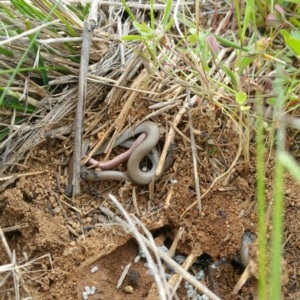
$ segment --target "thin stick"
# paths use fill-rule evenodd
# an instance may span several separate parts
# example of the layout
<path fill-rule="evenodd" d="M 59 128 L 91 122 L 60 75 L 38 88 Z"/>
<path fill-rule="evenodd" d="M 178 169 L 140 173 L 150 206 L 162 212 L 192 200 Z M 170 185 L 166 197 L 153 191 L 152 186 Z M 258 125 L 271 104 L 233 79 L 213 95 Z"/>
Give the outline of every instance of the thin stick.
<path fill-rule="evenodd" d="M 4 181 L 12 179 L 16 179 L 22 177 L 29 176 L 38 175 L 46 172 L 44 171 L 38 171 L 36 172 L 32 172 L 19 174 L 9 175 L 11 176 L 2 177 L 1 176 L 0 181 Z"/>
<path fill-rule="evenodd" d="M 193 130 L 193 126 L 192 119 L 191 110 L 192 106 L 191 105 L 190 92 L 191 91 L 187 90 L 187 94 L 188 106 L 189 106 L 188 110 L 189 124 L 190 130 L 190 134 L 192 153 L 193 161 L 194 175 L 196 192 L 198 204 L 198 206 L 199 214 L 202 210 L 201 199 L 201 194 L 200 190 L 199 179 L 197 169 L 197 155 L 195 139 Z"/>
<path fill-rule="evenodd" d="M 173 297 L 177 289 L 178 289 L 181 282 L 183 278 L 183 276 L 179 274 L 174 274 L 167 283 L 174 287 L 171 295 L 171 297 Z M 186 259 L 182 266 L 181 267 L 185 270 L 187 271 L 190 268 L 197 257 L 198 256 L 192 253 L 186 258 Z"/>
<path fill-rule="evenodd" d="M 137 203 L 136 191 L 136 187 L 134 186 L 132 190 L 132 193 L 133 205 L 135 209 L 137 215 L 140 215 L 140 213 Z"/>
<path fill-rule="evenodd" d="M 74 155 L 73 168 L 72 172 L 73 178 L 72 182 L 73 188 L 73 195 L 76 195 L 80 193 L 80 164 L 81 158 L 82 130 L 83 118 L 86 96 L 87 78 L 89 58 L 90 47 L 92 35 L 92 32 L 89 33 L 88 28 L 88 22 L 84 21 L 83 39 L 81 56 L 79 76 L 78 99 L 76 112 L 75 125 L 74 151 L 73 157 Z"/>
<path fill-rule="evenodd" d="M 0 228 L 0 238 L 1 238 L 5 249 L 10 259 L 12 258 L 12 253 L 7 242 L 1 227 Z"/>
<path fill-rule="evenodd" d="M 6 227 L 2 229 L 3 233 L 9 232 L 17 230 L 24 228 L 30 227 L 29 226 L 29 224 L 28 223 L 24 223 L 24 224 L 15 225 L 15 226 Z"/>
<path fill-rule="evenodd" d="M 131 263 L 129 263 L 124 269 L 120 278 L 118 281 L 116 288 L 119 289 L 123 283 L 126 276 L 128 272 L 131 265 Z"/>

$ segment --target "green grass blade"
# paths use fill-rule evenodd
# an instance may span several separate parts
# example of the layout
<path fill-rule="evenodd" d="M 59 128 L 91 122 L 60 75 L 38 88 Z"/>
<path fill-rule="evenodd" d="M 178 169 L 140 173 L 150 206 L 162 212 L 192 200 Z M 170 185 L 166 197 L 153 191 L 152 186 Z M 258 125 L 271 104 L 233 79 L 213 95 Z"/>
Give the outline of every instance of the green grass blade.
<path fill-rule="evenodd" d="M 241 45 L 243 45 L 243 39 L 242 35 L 241 20 L 240 11 L 239 2 L 238 0 L 234 0 L 235 7 L 236 17 L 238 28 L 239 38 L 240 36 Z"/>
<path fill-rule="evenodd" d="M 166 29 L 168 22 L 172 6 L 172 0 L 168 0 L 166 6 L 166 7 L 163 18 L 163 29 L 165 33 Z"/>
<path fill-rule="evenodd" d="M 34 18 L 34 14 L 33 14 L 30 9 L 29 11 L 27 5 L 23 3 L 21 3 L 25 1 L 20 1 L 12 0 L 10 1 L 14 6 L 21 14 L 31 16 L 33 18 Z"/>
<path fill-rule="evenodd" d="M 1 47 L 0 48 L 0 53 L 4 54 L 6 56 L 13 57 L 14 56 L 13 52 L 12 52 L 9 50 L 5 48 Z"/>
<path fill-rule="evenodd" d="M 135 18 L 126 2 L 124 1 L 126 0 L 121 0 L 129 16 L 132 21 L 135 21 Z"/>
<path fill-rule="evenodd" d="M 270 285 L 270 299 L 274 300 L 278 300 L 282 299 L 282 283 L 281 279 L 282 269 L 282 251 L 283 239 L 284 217 L 283 219 L 284 211 L 284 167 L 278 157 L 282 152 L 285 152 L 285 142 L 286 138 L 285 125 L 280 122 L 277 129 L 276 144 L 275 170 L 274 177 L 274 186 L 276 187 L 274 190 L 274 201 L 272 215 L 271 247 Z M 282 115 L 285 102 L 285 97 L 286 93 L 285 86 L 282 80 L 277 80 L 274 89 L 277 94 L 277 101 L 274 110 L 274 115 Z M 278 65 L 277 68 L 277 73 L 278 79 L 282 79 L 282 66 Z"/>
<path fill-rule="evenodd" d="M 53 67 L 47 66 L 45 67 L 35 67 L 21 68 L 17 71 L 20 72 L 38 71 L 43 70 L 55 70 L 68 71 L 68 68 L 64 67 L 56 66 Z M 0 70 L 0 75 L 13 73 L 16 70 L 14 69 L 8 69 L 4 70 Z"/>
<path fill-rule="evenodd" d="M 267 278 L 266 259 L 267 255 L 266 240 L 266 207 L 265 184 L 265 172 L 264 159 L 265 155 L 264 138 L 264 124 L 262 108 L 262 99 L 261 95 L 258 91 L 256 96 L 257 100 L 256 117 L 257 115 L 256 124 L 256 157 L 257 189 L 258 218 L 258 246 L 259 250 L 258 263 L 259 269 L 258 292 L 258 299 L 261 300 L 267 299 Z"/>
<path fill-rule="evenodd" d="M 0 128 L 0 141 L 4 139 L 9 133 L 9 129 L 5 126 L 5 127 L 3 126 L 1 127 Z M 15 123 L 13 124 L 17 124 L 21 121 L 25 119 L 25 117 L 23 116 L 17 116 L 15 119 Z"/>
<path fill-rule="evenodd" d="M 39 47 L 33 34 L 30 34 L 29 37 L 30 41 L 34 42 L 33 43 L 32 48 L 34 53 L 37 58 L 38 56 L 38 67 L 41 67 L 40 72 L 42 80 L 44 85 L 48 85 L 49 80 L 48 79 L 47 73 L 45 69 L 45 67 L 42 56 L 39 50 Z M 32 29 L 32 27 L 29 21 L 30 20 L 25 20 L 25 25 L 27 30 L 28 30 Z"/>
<path fill-rule="evenodd" d="M 12 12 L 8 9 L 9 8 L 0 3 L 0 11 L 1 9 L 4 10 L 6 14 L 7 14 L 9 18 L 14 19 L 15 19 L 15 14 L 14 16 L 13 12 Z"/>
<path fill-rule="evenodd" d="M 0 106 L 3 104 L 5 96 L 6 96 L 8 89 L 11 85 L 19 69 L 23 63 L 23 62 L 27 56 L 33 45 L 35 40 L 38 36 L 39 35 L 41 30 L 40 30 L 36 32 L 33 39 L 28 46 L 23 55 L 19 61 L 8 83 L 7 87 L 2 94 L 0 100 Z M 51 16 L 54 12 L 62 0 L 58 0 L 56 4 L 53 7 L 45 19 L 43 23 L 43 24 L 47 23 Z"/>
<path fill-rule="evenodd" d="M 29 4 L 27 1 L 21 0 L 11 0 L 11 1 L 18 10 L 24 15 L 28 15 L 35 19 L 37 18 L 40 20 L 44 20 L 46 16 L 39 10 L 34 7 L 34 6 Z"/>
<path fill-rule="evenodd" d="M 78 37 L 78 35 L 74 29 L 72 27 L 69 22 L 65 19 L 61 13 L 58 10 L 53 13 L 61 20 L 61 21 L 66 27 L 71 35 L 74 37 Z M 46 2 L 45 0 L 45 3 L 48 7 L 52 9 L 53 7 L 53 6 L 50 2 Z M 56 3 L 55 7 L 58 7 Z M 61 2 L 61 1 L 62 0 L 58 1 Z"/>
<path fill-rule="evenodd" d="M 155 24 L 154 9 L 154 0 L 150 0 L 150 13 L 151 27 L 153 31 L 155 28 Z"/>
<path fill-rule="evenodd" d="M 290 154 L 285 152 L 282 152 L 278 154 L 277 158 L 281 163 L 293 177 L 298 183 L 299 185 L 300 183 L 300 168 L 297 162 Z"/>
<path fill-rule="evenodd" d="M 284 205 L 284 171 L 283 166 L 277 158 L 275 165 L 275 176 L 274 185 L 276 188 L 274 191 L 274 204 L 272 216 L 272 228 L 271 251 L 271 260 L 270 283 L 270 299 L 275 300 L 281 300 L 281 291 L 282 287 L 281 284 L 282 262 L 283 221 Z"/>
<path fill-rule="evenodd" d="M 90 3 L 87 3 L 82 11 L 82 12 L 85 17 L 88 13 L 90 8 Z"/>

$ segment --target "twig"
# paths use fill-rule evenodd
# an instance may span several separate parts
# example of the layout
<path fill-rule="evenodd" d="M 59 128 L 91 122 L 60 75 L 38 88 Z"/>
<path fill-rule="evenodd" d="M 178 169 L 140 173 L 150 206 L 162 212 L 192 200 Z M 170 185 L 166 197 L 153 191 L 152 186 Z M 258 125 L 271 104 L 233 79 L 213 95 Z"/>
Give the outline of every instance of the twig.
<path fill-rule="evenodd" d="M 0 181 L 4 181 L 13 179 L 16 180 L 18 178 L 27 176 L 31 176 L 41 174 L 47 172 L 45 171 L 35 171 L 37 172 L 33 172 L 18 174 L 16 174 L 4 177 L 0 177 Z"/>
<path fill-rule="evenodd" d="M 131 263 L 129 263 L 124 269 L 121 276 L 118 281 L 116 288 L 119 289 L 123 283 L 126 276 L 128 272 L 131 265 Z"/>
<path fill-rule="evenodd" d="M 5 164 L 8 154 L 10 150 L 10 147 L 12 139 L 11 139 L 13 132 L 13 126 L 15 122 L 16 114 L 16 109 L 13 109 L 13 112 L 11 120 L 11 127 L 9 129 L 9 137 L 6 141 L 6 146 L 2 159 L 1 165 Z"/>
<path fill-rule="evenodd" d="M 171 294 L 171 296 L 173 296 L 178 288 L 183 278 L 183 276 L 179 274 L 174 274 L 167 283 L 173 286 L 173 290 Z M 197 257 L 199 255 L 195 255 L 194 253 L 191 253 L 186 259 L 182 266 L 181 267 L 185 270 L 187 271 L 190 268 Z"/>
<path fill-rule="evenodd" d="M 80 190 L 80 169 L 82 138 L 82 133 L 83 117 L 85 105 L 86 96 L 87 78 L 86 74 L 88 73 L 89 56 L 91 40 L 92 36 L 92 32 L 88 33 L 88 22 L 84 21 L 83 39 L 80 66 L 79 76 L 78 99 L 76 112 L 75 125 L 74 151 L 73 157 L 74 155 L 73 168 L 72 172 L 73 178 L 72 182 L 73 188 L 73 195 L 79 194 Z"/>
<path fill-rule="evenodd" d="M 140 215 L 140 213 L 137 203 L 136 191 L 136 187 L 134 186 L 132 190 L 132 193 L 133 205 L 135 209 L 137 215 Z"/>
<path fill-rule="evenodd" d="M 14 225 L 16 226 L 5 227 L 2 229 L 3 233 L 9 232 L 17 230 L 24 228 L 30 227 L 29 226 L 29 224 L 27 223 L 23 223 L 25 224 Z"/>
<path fill-rule="evenodd" d="M 194 175 L 196 192 L 198 204 L 198 206 L 199 214 L 202 210 L 201 199 L 201 195 L 199 181 L 198 173 L 197 168 L 197 155 L 196 146 L 193 127 L 191 111 L 192 108 L 191 103 L 190 96 L 190 92 L 191 91 L 187 90 L 187 98 L 189 107 L 188 110 L 189 124 L 190 130 L 190 134 L 192 153 L 193 161 Z"/>

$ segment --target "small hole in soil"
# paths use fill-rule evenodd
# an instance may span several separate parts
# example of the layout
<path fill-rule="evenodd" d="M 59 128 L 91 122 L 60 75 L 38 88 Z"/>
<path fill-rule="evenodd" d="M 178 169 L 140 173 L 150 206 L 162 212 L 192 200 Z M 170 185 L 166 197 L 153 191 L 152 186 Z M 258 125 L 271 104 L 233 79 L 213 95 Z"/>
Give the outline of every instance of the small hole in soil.
<path fill-rule="evenodd" d="M 202 268 L 204 268 L 208 267 L 211 262 L 212 262 L 212 258 L 209 254 L 205 253 L 204 253 L 198 257 L 194 263 L 194 264 L 198 265 Z"/>

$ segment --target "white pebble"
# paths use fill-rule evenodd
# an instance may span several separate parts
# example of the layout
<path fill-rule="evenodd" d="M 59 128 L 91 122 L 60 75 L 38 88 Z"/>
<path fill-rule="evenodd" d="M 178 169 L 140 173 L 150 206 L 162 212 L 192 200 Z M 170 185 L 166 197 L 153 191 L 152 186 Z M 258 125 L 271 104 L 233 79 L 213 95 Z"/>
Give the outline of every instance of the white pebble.
<path fill-rule="evenodd" d="M 138 263 L 139 259 L 140 261 L 141 255 L 140 257 L 139 255 L 135 257 L 134 262 L 134 263 Z"/>
<path fill-rule="evenodd" d="M 96 290 L 96 287 L 94 286 L 92 286 L 91 290 L 91 294 L 95 294 Z"/>
<path fill-rule="evenodd" d="M 205 294 L 202 295 L 202 300 L 209 300 L 209 297 Z"/>
<path fill-rule="evenodd" d="M 163 252 L 166 254 L 168 254 L 169 250 L 166 246 L 162 245 L 162 246 L 157 247 Z"/>
<path fill-rule="evenodd" d="M 139 251 L 138 255 L 143 258 L 147 257 L 146 256 L 146 255 L 141 247 L 139 247 Z"/>
<path fill-rule="evenodd" d="M 91 294 L 91 290 L 89 286 L 85 286 L 85 290 L 87 295 Z"/>
<path fill-rule="evenodd" d="M 144 266 L 149 269 L 150 267 L 148 263 L 144 263 Z"/>
<path fill-rule="evenodd" d="M 95 273 L 98 269 L 97 265 L 96 267 L 95 265 L 91 270 L 92 273 Z"/>
<path fill-rule="evenodd" d="M 84 300 L 87 300 L 88 298 L 88 296 L 86 292 L 83 292 L 82 295 Z"/>
<path fill-rule="evenodd" d="M 203 270 L 201 270 L 196 274 L 195 278 L 198 280 L 204 280 L 205 278 L 205 274 Z"/>

